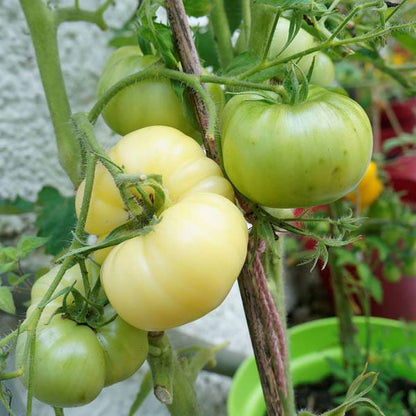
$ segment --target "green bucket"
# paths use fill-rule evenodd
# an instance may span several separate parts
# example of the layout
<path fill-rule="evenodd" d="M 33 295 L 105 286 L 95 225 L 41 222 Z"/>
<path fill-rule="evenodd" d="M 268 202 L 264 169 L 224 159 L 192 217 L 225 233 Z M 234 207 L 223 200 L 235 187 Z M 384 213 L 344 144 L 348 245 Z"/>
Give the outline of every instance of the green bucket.
<path fill-rule="evenodd" d="M 330 374 L 329 359 L 341 363 L 341 351 L 338 338 L 339 331 L 337 318 L 328 318 L 313 321 L 293 327 L 289 331 L 292 376 L 294 385 L 318 381 Z M 264 416 L 266 409 L 263 397 L 262 390 L 254 357 L 249 357 L 241 365 L 234 376 L 228 399 L 228 416 Z M 371 330 L 370 343 L 370 349 L 373 353 L 372 359 L 376 360 L 378 354 L 383 356 L 387 353 L 401 350 L 405 346 L 413 347 L 416 352 L 416 328 L 402 322 L 388 319 L 371 317 L 369 321 Z M 395 359 L 392 354 L 391 365 L 397 376 L 416 382 L 416 372 L 412 371 L 412 366 L 404 363 L 402 359 Z M 367 320 L 363 317 L 356 317 L 354 321 L 358 330 L 358 340 L 361 345 L 367 345 Z M 416 368 L 416 353 L 412 351 L 412 353 L 408 358 Z"/>

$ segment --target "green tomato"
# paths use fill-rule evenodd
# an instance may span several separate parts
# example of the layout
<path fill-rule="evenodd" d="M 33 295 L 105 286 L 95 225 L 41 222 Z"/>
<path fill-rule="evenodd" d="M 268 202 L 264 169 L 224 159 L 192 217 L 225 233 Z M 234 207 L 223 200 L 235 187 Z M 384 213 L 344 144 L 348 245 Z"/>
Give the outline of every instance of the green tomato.
<path fill-rule="evenodd" d="M 400 268 L 394 263 L 386 263 L 384 266 L 383 277 L 388 281 L 394 283 L 399 281 L 402 275 Z"/>
<path fill-rule="evenodd" d="M 196 120 L 193 125 L 187 119 L 185 113 L 185 106 L 177 96 L 170 81 L 166 79 L 144 80 L 126 88 L 111 99 L 103 112 L 103 117 L 109 127 L 119 134 L 123 135 L 147 126 L 158 125 L 174 127 L 199 141 L 201 140 L 200 132 L 196 128 Z M 124 78 L 150 66 L 158 61 L 158 57 L 149 55 L 144 56 L 138 46 L 126 46 L 118 49 L 111 55 L 105 66 L 98 85 L 98 96 L 102 97 L 107 90 Z M 223 91 L 219 84 L 206 84 L 207 90 L 216 104 L 218 112 L 222 111 L 225 104 L 225 99 Z M 203 69 L 203 74 L 210 74 L 207 70 Z"/>
<path fill-rule="evenodd" d="M 143 363 L 146 358 L 148 349 L 147 332 L 134 328 L 118 317 L 106 325 L 93 329 L 86 325 L 81 325 L 59 314 L 54 315 L 55 310 L 62 305 L 63 296 L 59 296 L 52 300 L 43 311 L 36 332 L 32 382 L 34 396 L 39 400 L 54 406 L 63 407 L 79 406 L 91 402 L 104 387 L 122 380 L 133 374 Z M 56 275 L 58 268 L 56 267 L 36 281 L 32 289 L 32 303 L 27 312 L 27 320 L 31 317 L 45 292 Z M 19 336 L 16 348 L 16 364 L 18 368 L 23 367 L 25 371 L 21 378 L 24 385 L 28 386 L 28 372 L 29 360 L 27 352 L 28 334 L 24 332 Z M 76 265 L 66 272 L 55 294 L 71 284 L 82 291 L 80 267 Z M 114 314 L 112 307 L 107 305 L 101 318 L 103 324 L 109 320 Z M 66 301 L 71 302 L 71 295 Z M 91 262 L 88 267 L 91 271 Z"/>
<path fill-rule="evenodd" d="M 124 135 L 138 129 L 153 125 L 171 126 L 193 137 L 200 135 L 186 118 L 184 107 L 174 90 L 170 81 L 165 79 L 150 79 L 139 82 L 124 89 L 111 99 L 103 112 L 103 117 L 109 127 L 119 134 Z M 125 46 L 115 51 L 110 57 L 105 66 L 98 85 L 98 97 L 102 97 L 105 92 L 124 78 L 147 68 L 158 61 L 158 57 L 149 55 L 144 56 L 138 46 Z"/>
<path fill-rule="evenodd" d="M 396 226 L 387 226 L 381 230 L 381 236 L 382 242 L 392 247 L 397 246 L 397 245 L 404 237 L 404 231 L 398 227 Z"/>
<path fill-rule="evenodd" d="M 390 202 L 385 199 L 381 198 L 379 198 L 369 207 L 367 213 L 368 217 L 372 218 L 385 219 L 391 219 L 393 216 L 391 210 L 390 204 L 388 203 Z"/>
<path fill-rule="evenodd" d="M 364 110 L 353 100 L 345 96 L 331 92 L 319 87 L 311 87 L 307 100 L 299 104 L 291 105 L 268 101 L 254 93 L 235 96 L 225 106 L 222 127 L 222 147 L 225 171 L 231 181 L 241 193 L 261 205 L 278 208 L 288 208 L 307 207 L 328 203 L 338 199 L 356 187 L 362 178 L 370 161 L 373 141 L 370 122 Z"/>
<path fill-rule="evenodd" d="M 285 45 L 288 38 L 289 32 L 290 21 L 284 18 L 280 18 L 278 22 L 273 36 L 268 55 L 269 59 L 277 57 L 283 59 L 304 51 L 315 46 L 316 42 L 313 36 L 301 28 L 289 45 L 285 49 Z M 310 82 L 317 85 L 326 86 L 331 84 L 335 77 L 335 68 L 330 58 L 322 52 L 316 52 L 302 57 L 302 60 L 295 62 L 305 75 L 307 75 L 312 64 L 314 65 Z"/>
<path fill-rule="evenodd" d="M 328 86 L 334 81 L 335 77 L 335 69 L 334 65 L 332 61 L 326 54 L 320 52 L 315 55 L 314 65 L 310 81 L 309 83 L 324 86 Z"/>

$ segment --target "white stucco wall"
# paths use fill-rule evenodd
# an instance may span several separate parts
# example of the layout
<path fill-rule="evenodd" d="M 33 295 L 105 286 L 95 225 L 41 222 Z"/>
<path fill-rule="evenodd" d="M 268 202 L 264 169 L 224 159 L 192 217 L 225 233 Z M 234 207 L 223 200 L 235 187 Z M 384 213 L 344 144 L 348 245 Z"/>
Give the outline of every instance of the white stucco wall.
<path fill-rule="evenodd" d="M 66 195 L 72 194 L 71 185 L 58 163 L 54 136 L 27 26 L 17 0 L 0 0 L 0 25 L 2 34 L 0 42 L 0 199 L 21 196 L 33 200 L 43 185 L 48 184 L 58 188 Z M 59 32 L 59 41 L 63 70 L 73 112 L 90 109 L 95 99 L 95 92 L 100 71 L 110 51 L 106 45 L 110 35 L 88 23 L 70 23 L 62 26 Z M 236 286 L 224 304 L 210 315 L 185 327 L 186 332 L 203 337 L 213 343 L 231 342 L 229 348 L 241 352 L 249 353 L 251 348 L 238 291 Z M 90 405 L 64 412 L 70 416 L 87 416 L 125 415 L 138 389 L 138 384 L 145 371 L 141 370 L 129 380 L 108 388 Z M 197 389 L 205 415 L 226 416 L 225 403 L 230 381 L 227 377 L 202 373 L 197 382 Z M 29 232 L 33 217 L 0 217 L 0 241 L 23 232 Z M 112 26 L 117 26 L 133 12 L 136 0 L 117 0 L 116 5 L 106 12 L 106 21 Z M 156 416 L 168 414 L 166 410 L 150 396 L 138 415 Z M 116 140 L 104 123 L 98 123 L 97 136 L 102 143 L 108 146 Z M 51 410 L 36 406 L 33 414 L 37 416 L 52 415 Z M 80 1 L 81 6 L 93 8 L 99 1 Z M 60 1 L 61 6 L 72 1 Z M 21 388 L 22 398 L 25 392 Z"/>

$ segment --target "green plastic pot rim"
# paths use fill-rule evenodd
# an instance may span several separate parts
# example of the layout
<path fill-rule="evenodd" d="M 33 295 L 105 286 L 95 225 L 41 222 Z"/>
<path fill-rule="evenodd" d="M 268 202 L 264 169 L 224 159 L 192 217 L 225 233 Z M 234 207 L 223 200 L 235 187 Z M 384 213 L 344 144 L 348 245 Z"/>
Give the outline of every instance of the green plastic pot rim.
<path fill-rule="evenodd" d="M 250 356 L 239 367 L 234 376 L 230 391 L 227 405 L 229 416 L 261 416 L 265 414 L 265 407 L 261 387 L 258 376 L 256 363 L 254 357 Z M 301 377 L 304 377 L 304 369 L 311 365 L 312 372 L 316 377 L 313 376 L 310 382 L 318 381 L 329 374 L 328 358 L 341 362 L 341 351 L 337 342 L 332 345 L 323 347 L 325 353 L 315 351 L 309 354 L 301 351 L 291 360 L 291 370 L 295 385 L 306 381 Z M 323 331 L 329 331 L 333 337 L 338 331 L 338 318 L 332 317 L 312 321 L 293 327 L 288 330 L 292 354 L 293 346 L 297 341 L 302 342 L 302 338 L 309 333 L 311 334 Z M 404 322 L 384 318 L 374 317 L 355 317 L 354 321 L 359 329 L 365 328 L 366 324 L 370 323 L 372 328 L 382 330 L 412 330 L 410 326 Z M 416 375 L 410 379 L 415 378 L 416 382 Z M 318 339 L 318 343 L 322 340 Z M 307 348 L 307 345 L 302 348 Z"/>

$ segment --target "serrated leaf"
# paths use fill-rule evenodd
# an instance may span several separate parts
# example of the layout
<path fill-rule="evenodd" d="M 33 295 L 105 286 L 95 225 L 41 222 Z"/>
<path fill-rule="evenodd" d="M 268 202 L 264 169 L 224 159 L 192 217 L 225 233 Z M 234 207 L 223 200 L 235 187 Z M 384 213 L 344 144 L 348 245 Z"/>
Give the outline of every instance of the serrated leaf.
<path fill-rule="evenodd" d="M 336 250 L 336 265 L 340 267 L 348 265 L 355 265 L 359 263 L 354 253 L 348 250 Z"/>
<path fill-rule="evenodd" d="M 108 45 L 117 49 L 124 46 L 135 45 L 137 45 L 137 38 L 136 34 L 132 34 L 130 35 L 122 35 L 114 36 L 108 43 Z"/>
<path fill-rule="evenodd" d="M 35 205 L 34 203 L 24 199 L 18 196 L 13 200 L 8 199 L 0 200 L 0 215 L 12 215 L 28 213 L 34 211 Z"/>
<path fill-rule="evenodd" d="M 390 255 L 391 249 L 388 245 L 382 242 L 378 236 L 366 236 L 365 240 L 369 247 L 373 247 L 377 249 L 378 253 L 378 256 L 381 261 L 385 261 L 388 257 Z"/>
<path fill-rule="evenodd" d="M 155 21 L 155 7 L 149 6 L 151 7 L 145 7 L 144 11 L 141 15 L 139 26 L 138 24 L 137 36 L 153 44 L 158 53 L 162 58 L 165 64 L 169 68 L 178 68 L 178 61 L 176 54 L 170 27 L 161 23 Z"/>
<path fill-rule="evenodd" d="M 25 257 L 32 252 L 38 248 L 46 244 L 49 239 L 49 237 L 27 236 L 23 236 L 19 241 L 17 247 L 17 251 L 19 259 L 21 259 Z"/>
<path fill-rule="evenodd" d="M 56 255 L 69 246 L 72 239 L 72 231 L 76 225 L 75 202 L 75 197 L 63 197 L 56 188 L 45 186 L 38 195 L 37 205 L 40 207 L 35 224 L 38 228 L 37 236 L 49 238 L 45 246 L 45 252 L 48 254 Z"/>
<path fill-rule="evenodd" d="M 1 288 L 0 286 L 0 310 L 10 314 L 15 314 L 16 310 L 12 294 L 10 288 L 2 286 Z"/>
<path fill-rule="evenodd" d="M 207 0 L 184 0 L 183 2 L 185 9 L 186 13 L 188 16 L 197 17 L 202 17 L 208 15 L 211 9 L 211 2 Z"/>
<path fill-rule="evenodd" d="M 9 272 L 15 269 L 17 263 L 15 262 L 17 261 L 10 261 L 12 262 L 2 263 L 0 265 L 0 274 L 2 274 L 8 272 Z"/>
<path fill-rule="evenodd" d="M 15 273 L 9 273 L 7 276 L 7 280 L 10 286 L 16 286 L 18 285 L 27 279 L 32 275 L 28 273 L 21 275 L 21 276 Z"/>
<path fill-rule="evenodd" d="M 290 44 L 294 39 L 299 32 L 300 31 L 303 19 L 303 14 L 298 12 L 296 12 L 292 14 L 290 21 L 288 32 L 288 38 L 285 45 L 284 44 L 283 50 L 285 50 Z"/>

